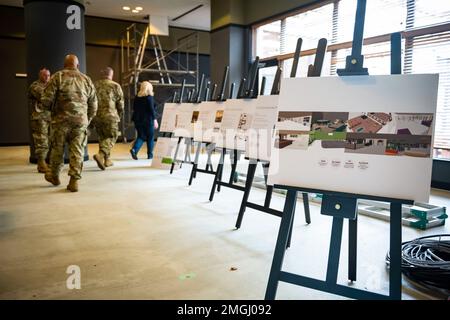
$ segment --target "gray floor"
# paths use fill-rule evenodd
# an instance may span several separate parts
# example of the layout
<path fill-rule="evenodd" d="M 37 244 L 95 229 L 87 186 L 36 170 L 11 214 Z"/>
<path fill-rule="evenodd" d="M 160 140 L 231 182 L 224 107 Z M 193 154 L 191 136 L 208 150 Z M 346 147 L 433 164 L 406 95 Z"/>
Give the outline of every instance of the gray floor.
<path fill-rule="evenodd" d="M 68 179 L 65 168 L 61 187 L 52 187 L 37 173 L 34 166 L 27 163 L 28 147 L 0 148 L 0 299 L 263 299 L 265 291 L 279 225 L 279 218 L 248 209 L 241 229 L 236 231 L 234 227 L 242 193 L 232 190 L 222 190 L 211 204 L 208 199 L 212 176 L 200 175 L 192 187 L 186 187 L 190 167 L 186 166 L 171 175 L 166 171 L 150 169 L 148 160 L 130 161 L 127 145 L 119 144 L 114 151 L 115 166 L 102 173 L 92 160 L 86 163 L 79 194 L 69 194 L 65 189 Z M 295 220 L 292 247 L 287 252 L 284 264 L 285 270 L 323 279 L 325 275 L 331 219 L 319 214 L 319 206 L 312 203 L 312 225 L 305 225 L 300 202 Z M 359 223 L 358 280 L 353 286 L 386 293 L 388 285 L 384 259 L 389 243 L 389 223 L 360 215 Z M 287 284 L 280 283 L 277 299 L 342 299 L 336 296 Z M 75 264 L 81 268 L 81 290 L 68 290 L 66 268 Z M 427 234 L 450 233 L 448 225 L 424 231 L 403 227 L 403 239 L 407 240 Z M 418 292 L 404 278 L 403 299 L 432 299 L 430 295 Z M 346 254 L 347 238 L 344 232 L 339 282 L 346 285 Z M 450 206 L 450 193 L 433 189 L 432 203 Z M 261 202 L 264 198 L 264 190 L 254 189 L 251 195 L 252 200 Z M 283 196 L 275 195 L 273 207 L 280 209 L 283 205 Z M 95 151 L 96 145 L 90 145 L 91 156 Z"/>

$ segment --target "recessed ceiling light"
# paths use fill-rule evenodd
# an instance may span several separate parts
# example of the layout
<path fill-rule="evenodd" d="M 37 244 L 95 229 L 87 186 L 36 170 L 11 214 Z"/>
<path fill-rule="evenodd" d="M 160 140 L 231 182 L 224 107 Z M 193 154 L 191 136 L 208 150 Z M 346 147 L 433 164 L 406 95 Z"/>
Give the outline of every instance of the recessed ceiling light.
<path fill-rule="evenodd" d="M 135 10 L 140 11 L 144 10 L 142 9 L 144 8 L 139 6 L 135 8 Z"/>
<path fill-rule="evenodd" d="M 139 11 L 134 9 L 131 11 L 134 13 L 139 13 Z"/>
<path fill-rule="evenodd" d="M 123 6 L 123 8 L 122 9 L 126 11 L 128 11 L 132 9 L 128 6 Z"/>

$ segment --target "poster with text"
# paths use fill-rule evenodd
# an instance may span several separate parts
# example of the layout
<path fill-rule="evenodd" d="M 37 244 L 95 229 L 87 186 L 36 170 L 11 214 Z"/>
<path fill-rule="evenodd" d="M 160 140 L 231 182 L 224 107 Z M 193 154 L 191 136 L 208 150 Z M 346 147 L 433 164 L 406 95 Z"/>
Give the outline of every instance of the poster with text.
<path fill-rule="evenodd" d="M 251 130 L 247 130 L 247 138 L 246 157 L 250 159 L 265 161 L 270 161 L 271 148 L 274 143 L 275 135 L 275 129 L 278 117 L 278 105 L 279 95 L 270 95 L 268 96 L 259 96 L 256 101 L 256 105 L 252 123 Z"/>
<path fill-rule="evenodd" d="M 221 122 L 220 137 L 215 140 L 217 147 L 235 150 L 245 151 L 246 147 L 246 132 L 250 129 L 253 120 L 254 112 L 256 108 L 257 99 L 231 99 L 224 102 L 225 106 Z"/>
<path fill-rule="evenodd" d="M 198 141 L 208 143 L 210 143 L 216 140 L 215 136 L 220 135 L 220 131 L 224 112 L 225 102 L 206 101 L 208 102 L 203 102 L 199 105 L 198 112 L 199 112 L 198 117 L 197 124 L 194 131 L 194 141 Z"/>
<path fill-rule="evenodd" d="M 280 93 L 278 117 L 269 173 L 269 184 L 273 184 L 350 193 L 428 202 L 431 179 L 433 140 L 437 99 L 438 75 L 432 74 L 417 74 L 415 75 L 359 76 L 295 79 L 283 79 Z"/>
<path fill-rule="evenodd" d="M 199 116 L 199 104 L 187 103 L 180 103 L 178 107 L 175 118 L 175 123 L 174 136 L 179 137 L 183 137 L 188 138 L 193 137 L 194 133 L 194 128 L 197 124 Z"/>
<path fill-rule="evenodd" d="M 160 127 L 160 132 L 172 133 L 174 131 L 177 115 L 177 110 L 180 104 L 172 103 L 165 103 L 164 105 L 162 117 Z"/>

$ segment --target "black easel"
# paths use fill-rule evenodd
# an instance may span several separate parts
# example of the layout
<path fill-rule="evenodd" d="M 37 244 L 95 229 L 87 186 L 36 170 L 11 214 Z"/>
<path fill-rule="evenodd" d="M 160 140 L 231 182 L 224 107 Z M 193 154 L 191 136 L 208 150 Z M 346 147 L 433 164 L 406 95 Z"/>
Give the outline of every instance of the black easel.
<path fill-rule="evenodd" d="M 170 174 L 172 174 L 174 169 L 175 165 L 179 163 L 180 167 L 184 164 L 193 164 L 191 157 L 191 149 L 193 142 L 193 137 L 179 137 L 178 140 L 173 160 L 171 165 Z M 200 103 L 202 100 L 202 94 L 205 80 L 205 76 L 203 73 L 202 75 L 198 92 L 194 89 L 188 92 L 187 103 Z M 178 160 L 177 157 L 180 146 L 184 138 L 184 140 L 186 145 L 186 149 L 185 154 L 183 160 Z M 180 103 L 182 103 L 182 98 L 180 97 Z"/>
<path fill-rule="evenodd" d="M 266 161 L 262 161 L 258 159 L 249 159 L 250 163 L 248 169 L 245 188 L 238 216 L 235 226 L 238 230 L 241 226 L 243 218 L 246 208 L 250 208 L 262 212 L 276 216 L 281 217 L 284 212 L 270 208 L 273 191 L 273 186 L 267 185 L 267 179 L 270 163 Z M 264 206 L 254 203 L 248 201 L 258 162 L 262 164 L 264 172 L 264 177 L 266 184 L 266 194 L 264 204 Z M 309 66 L 308 77 L 320 77 L 327 46 L 327 39 L 320 39 L 318 43 L 314 64 Z M 297 42 L 296 50 L 294 54 L 294 59 L 290 75 L 291 78 L 295 78 L 297 73 L 298 63 L 300 56 L 302 41 L 300 37 Z M 306 223 L 309 224 L 311 223 L 308 194 L 303 192 L 303 199 Z M 271 93 L 273 95 L 278 95 L 279 91 L 281 74 L 281 69 L 278 67 Z M 292 224 L 287 244 L 287 248 L 290 244 L 292 232 Z"/>
<path fill-rule="evenodd" d="M 381 197 L 361 194 L 353 194 L 281 185 L 274 185 L 275 188 L 287 190 L 287 196 L 283 213 L 265 296 L 266 301 L 275 299 L 279 281 L 285 282 L 356 299 L 401 299 L 401 250 L 402 204 L 413 204 L 412 200 Z M 357 234 L 357 199 L 366 199 L 390 203 L 390 246 L 389 295 L 384 295 L 337 284 L 344 218 L 349 220 L 349 279 L 353 280 L 356 276 Z M 323 194 L 321 214 L 333 217 L 326 278 L 325 281 L 311 278 L 283 271 L 282 266 L 286 247 L 295 212 L 295 205 L 298 191 Z M 345 69 L 338 70 L 338 74 L 343 76 L 354 75 L 368 75 L 367 69 L 363 67 L 363 58 L 361 54 L 366 4 L 366 0 L 358 0 L 355 23 L 355 27 L 352 53 L 347 59 L 347 64 Z M 401 70 L 401 57 L 400 53 L 401 39 L 398 33 L 391 36 L 392 53 L 391 58 L 391 73 L 398 74 Z"/>
<path fill-rule="evenodd" d="M 188 184 L 190 186 L 196 177 L 197 173 L 203 173 L 205 174 L 216 175 L 216 171 L 214 171 L 211 158 L 213 153 L 215 149 L 215 143 L 204 143 L 198 140 L 197 145 L 197 149 L 195 153 L 195 157 L 192 168 Z M 218 101 L 222 102 L 227 100 L 225 94 L 228 82 L 229 72 L 229 66 L 226 66 L 224 72 L 220 94 L 215 98 L 215 90 L 217 86 L 216 84 L 211 94 L 211 101 Z M 204 145 L 207 152 L 207 161 L 205 169 L 199 169 L 198 166 L 201 149 Z M 232 99 L 234 90 L 234 83 L 232 83 L 229 94 L 229 98 Z M 208 93 L 206 95 L 208 98 Z"/>
<path fill-rule="evenodd" d="M 175 91 L 172 99 L 172 103 L 182 103 L 186 84 L 186 80 L 184 78 L 180 91 L 180 96 L 178 96 L 178 92 L 176 91 Z M 173 134 L 173 132 L 164 132 L 160 131 L 158 135 L 159 137 L 163 137 L 172 138 Z"/>
<path fill-rule="evenodd" d="M 235 149 L 228 149 L 224 147 L 221 152 L 221 156 L 219 162 L 214 179 L 210 194 L 209 201 L 213 201 L 216 188 L 219 192 L 221 187 L 225 187 L 236 190 L 245 191 L 245 187 L 234 184 L 237 182 L 236 175 L 237 164 L 243 151 Z M 244 77 L 241 81 L 236 99 L 253 99 L 258 97 L 258 91 L 256 87 L 256 79 L 258 74 L 259 62 L 259 56 L 255 60 L 252 64 L 248 73 L 248 80 Z M 229 152 L 231 163 L 231 173 L 228 182 L 222 181 L 223 169 L 225 158 Z"/>

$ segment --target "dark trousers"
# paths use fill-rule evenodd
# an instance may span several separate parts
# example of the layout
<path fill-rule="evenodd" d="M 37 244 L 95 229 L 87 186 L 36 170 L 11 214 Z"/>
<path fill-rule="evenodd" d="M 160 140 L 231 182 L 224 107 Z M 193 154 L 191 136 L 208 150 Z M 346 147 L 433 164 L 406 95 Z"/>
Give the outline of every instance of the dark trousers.
<path fill-rule="evenodd" d="M 146 143 L 147 141 L 147 150 L 148 158 L 153 158 L 154 136 L 154 128 L 153 123 L 149 124 L 135 124 L 138 136 L 136 140 L 132 149 L 137 155 L 145 141 Z"/>

